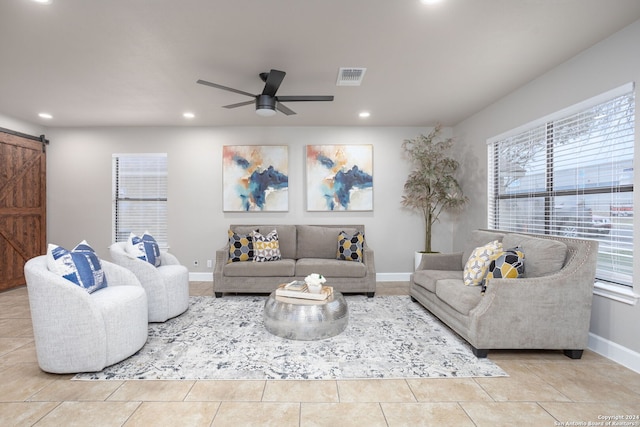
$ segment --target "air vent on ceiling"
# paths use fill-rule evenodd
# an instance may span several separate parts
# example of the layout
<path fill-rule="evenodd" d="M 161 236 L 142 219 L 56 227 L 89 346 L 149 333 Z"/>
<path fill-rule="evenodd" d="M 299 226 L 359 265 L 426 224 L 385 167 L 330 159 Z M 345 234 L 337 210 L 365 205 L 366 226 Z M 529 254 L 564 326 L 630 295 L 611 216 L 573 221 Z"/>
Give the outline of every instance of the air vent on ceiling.
<path fill-rule="evenodd" d="M 337 86 L 357 86 L 361 85 L 364 75 L 366 71 L 366 68 L 357 68 L 352 67 L 348 68 L 340 68 L 338 73 Z"/>

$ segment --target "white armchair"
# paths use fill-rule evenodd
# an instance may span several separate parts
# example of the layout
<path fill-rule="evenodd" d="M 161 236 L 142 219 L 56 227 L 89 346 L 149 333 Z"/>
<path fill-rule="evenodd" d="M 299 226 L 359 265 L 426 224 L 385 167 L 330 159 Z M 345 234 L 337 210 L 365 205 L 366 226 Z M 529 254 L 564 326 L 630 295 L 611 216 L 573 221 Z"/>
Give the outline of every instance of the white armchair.
<path fill-rule="evenodd" d="M 140 282 L 147 293 L 149 316 L 149 322 L 162 322 L 179 315 L 188 309 L 189 302 L 189 279 L 187 267 L 180 264 L 175 256 L 167 252 L 161 252 L 160 258 L 161 262 L 159 268 L 126 252 L 126 242 L 118 242 L 111 245 L 110 252 L 113 262 L 133 272 Z"/>
<path fill-rule="evenodd" d="M 57 374 L 99 371 L 132 355 L 146 343 L 148 333 L 147 306 L 146 293 L 133 273 L 110 262 L 102 261 L 102 266 L 108 286 L 91 293 L 48 269 L 46 256 L 38 256 L 28 261 L 24 268 L 31 312 L 38 363 L 42 370 Z"/>

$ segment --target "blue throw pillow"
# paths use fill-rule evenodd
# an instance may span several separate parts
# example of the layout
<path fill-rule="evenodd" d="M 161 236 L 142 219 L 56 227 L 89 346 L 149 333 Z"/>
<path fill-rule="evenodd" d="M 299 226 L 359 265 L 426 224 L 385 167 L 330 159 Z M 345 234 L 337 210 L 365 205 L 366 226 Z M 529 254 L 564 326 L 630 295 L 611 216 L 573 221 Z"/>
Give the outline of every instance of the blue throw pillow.
<path fill-rule="evenodd" d="M 127 244 L 127 252 L 133 256 L 148 262 L 156 267 L 160 266 L 160 251 L 159 246 L 154 238 L 146 231 L 141 237 L 137 236 L 133 233 L 130 234 Z"/>
<path fill-rule="evenodd" d="M 91 293 L 107 286 L 107 280 L 104 274 L 100 260 L 96 253 L 86 241 L 82 241 L 74 249 L 70 251 L 58 245 L 49 244 L 47 254 L 47 264 L 49 270 L 61 276 L 86 290 Z"/>

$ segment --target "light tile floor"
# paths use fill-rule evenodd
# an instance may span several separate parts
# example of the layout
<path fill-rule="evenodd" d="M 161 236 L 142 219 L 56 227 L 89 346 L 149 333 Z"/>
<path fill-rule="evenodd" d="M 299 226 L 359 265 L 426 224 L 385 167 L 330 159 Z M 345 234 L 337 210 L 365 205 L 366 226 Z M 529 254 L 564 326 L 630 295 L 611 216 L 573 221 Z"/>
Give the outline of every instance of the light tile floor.
<path fill-rule="evenodd" d="M 299 381 L 71 381 L 72 375 L 53 375 L 42 372 L 37 366 L 26 287 L 0 293 L 0 426 L 333 426 L 552 426 L 567 425 L 607 425 L 604 416 L 640 416 L 640 375 L 588 350 L 580 361 L 568 359 L 560 352 L 491 351 L 488 356 L 508 373 L 509 377 L 497 378 Z M 383 282 L 378 285 L 377 295 L 408 294 L 408 284 Z M 191 286 L 191 295 L 213 295 L 212 283 L 195 281 Z M 618 420 L 632 425 L 640 426 L 640 420 L 623 419 Z"/>

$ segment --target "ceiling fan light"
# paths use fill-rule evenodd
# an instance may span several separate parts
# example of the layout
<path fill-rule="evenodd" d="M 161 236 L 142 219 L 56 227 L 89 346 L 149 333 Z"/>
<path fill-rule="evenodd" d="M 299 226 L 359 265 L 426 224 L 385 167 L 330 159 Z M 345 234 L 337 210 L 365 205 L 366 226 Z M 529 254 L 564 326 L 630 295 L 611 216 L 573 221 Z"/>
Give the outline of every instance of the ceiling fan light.
<path fill-rule="evenodd" d="M 276 114 L 276 101 L 275 97 L 267 95 L 259 95 L 256 99 L 256 113 L 261 116 L 268 117 L 272 116 Z"/>
<path fill-rule="evenodd" d="M 266 117 L 270 117 L 276 115 L 276 110 L 268 107 L 263 107 L 261 108 L 257 108 L 256 110 L 256 114 L 258 114 L 260 116 Z"/>

